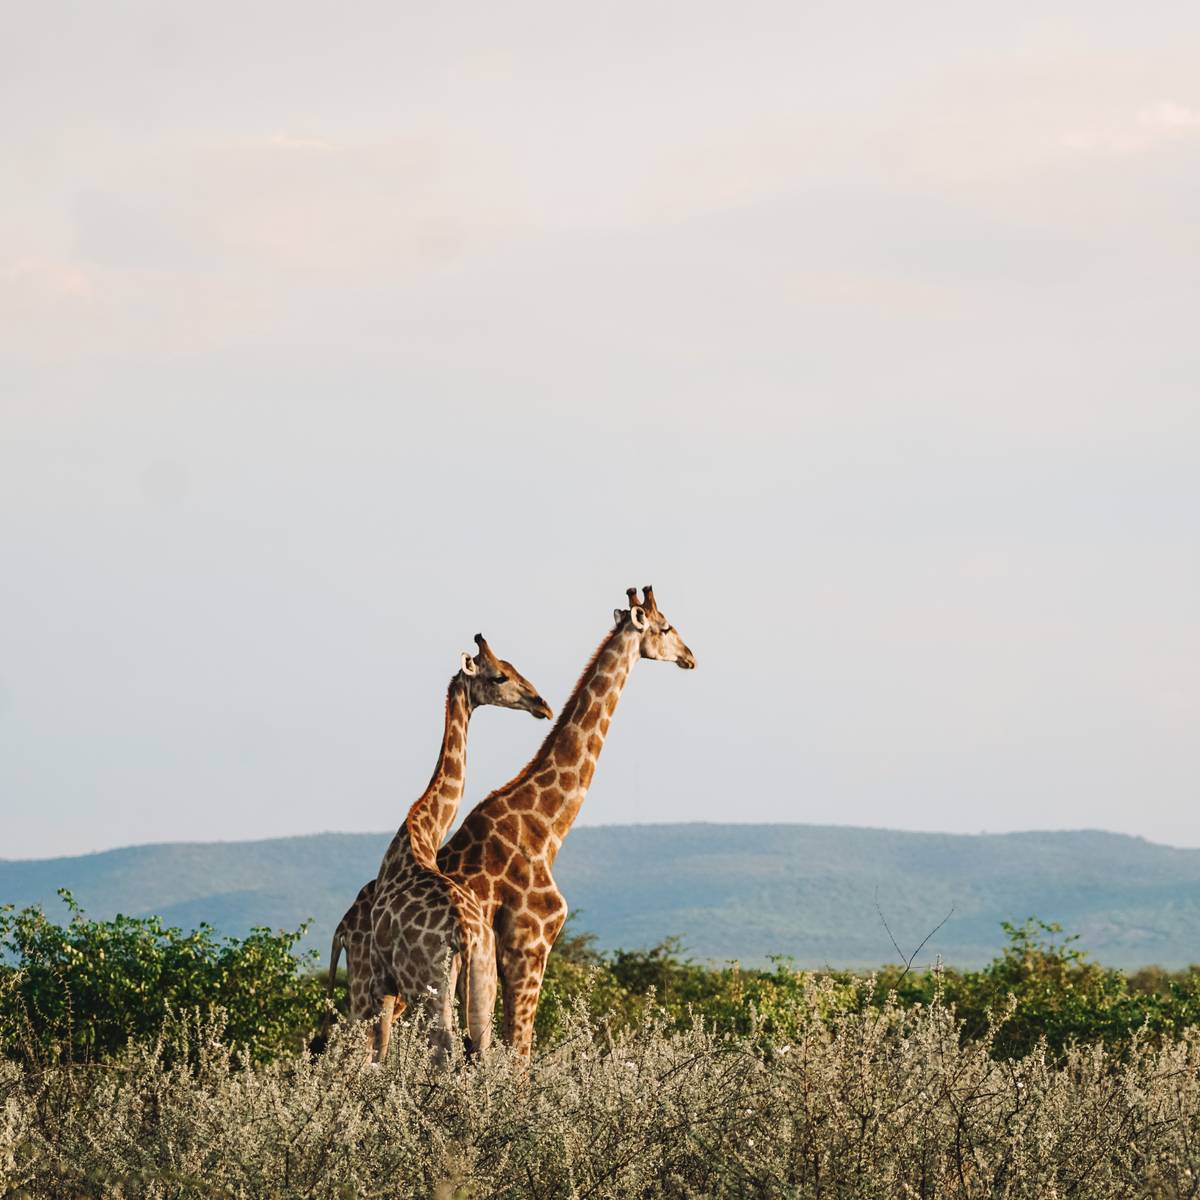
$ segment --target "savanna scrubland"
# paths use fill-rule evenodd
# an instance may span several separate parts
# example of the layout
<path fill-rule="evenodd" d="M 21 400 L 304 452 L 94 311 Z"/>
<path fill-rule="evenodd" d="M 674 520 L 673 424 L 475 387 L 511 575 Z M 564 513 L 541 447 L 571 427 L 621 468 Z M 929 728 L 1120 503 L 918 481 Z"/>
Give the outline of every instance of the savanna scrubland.
<path fill-rule="evenodd" d="M 684 960 L 674 945 L 600 955 L 585 934 L 567 932 L 556 949 L 539 1013 L 538 1050 L 528 1075 L 503 1049 L 441 1071 L 428 1060 L 423 1029 L 402 1024 L 383 1070 L 362 1069 L 363 1030 L 329 1020 L 324 979 L 292 952 L 299 935 L 260 930 L 241 940 L 169 929 L 151 917 L 92 922 L 78 909 L 64 926 L 31 909 L 0 914 L 7 957 L 0 979 L 0 1195 L 32 1197 L 514 1196 L 1180 1197 L 1200 1195 L 1200 971 L 1123 973 L 1093 963 L 1055 928 L 1037 921 L 1008 927 L 1006 951 L 981 971 L 882 969 L 873 975 L 707 967 Z"/>

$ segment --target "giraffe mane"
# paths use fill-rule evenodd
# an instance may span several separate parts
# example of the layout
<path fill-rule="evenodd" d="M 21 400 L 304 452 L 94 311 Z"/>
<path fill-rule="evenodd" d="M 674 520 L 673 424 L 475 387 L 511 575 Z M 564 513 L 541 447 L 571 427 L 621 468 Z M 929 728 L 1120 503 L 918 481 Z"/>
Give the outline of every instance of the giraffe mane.
<path fill-rule="evenodd" d="M 523 768 L 507 782 L 488 793 L 474 808 L 479 808 L 495 798 L 517 787 L 541 768 L 558 733 L 567 722 L 574 711 L 576 701 L 585 682 L 591 674 L 598 660 L 614 639 L 624 628 L 624 620 L 605 636 L 588 659 L 568 697 L 561 707 L 554 724 L 535 753 Z"/>
<path fill-rule="evenodd" d="M 411 838 L 413 831 L 410 823 L 419 809 L 429 798 L 433 792 L 434 786 L 437 781 L 442 764 L 443 753 L 445 749 L 444 740 L 428 784 L 421 794 L 410 806 L 404 820 L 404 828 L 408 830 Z M 450 715 L 451 696 L 456 683 L 457 677 L 453 677 L 447 686 L 443 709 L 443 730 L 447 726 Z"/>

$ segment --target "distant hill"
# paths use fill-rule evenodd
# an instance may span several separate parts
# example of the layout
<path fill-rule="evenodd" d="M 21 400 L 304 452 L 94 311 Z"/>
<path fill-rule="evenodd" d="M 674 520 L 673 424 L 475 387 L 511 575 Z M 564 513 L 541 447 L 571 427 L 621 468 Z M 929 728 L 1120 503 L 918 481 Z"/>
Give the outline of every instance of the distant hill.
<path fill-rule="evenodd" d="M 941 835 L 834 826 L 679 824 L 576 828 L 565 843 L 554 872 L 583 928 L 594 932 L 603 948 L 648 946 L 676 934 L 696 959 L 759 964 L 778 953 L 806 966 L 870 967 L 897 958 L 875 908 L 876 897 L 901 947 L 910 952 L 953 906 L 954 914 L 921 954 L 965 967 L 993 958 L 1003 940 L 999 922 L 1036 915 L 1080 934 L 1082 946 L 1107 964 L 1183 966 L 1200 960 L 1200 850 L 1176 849 L 1121 835 L 1090 831 L 996 835 Z M 306 943 L 326 956 L 332 928 L 364 880 L 374 874 L 389 834 L 329 834 L 249 842 L 146 845 L 77 857 L 24 861 L 0 860 L 0 903 L 39 904 L 58 917 L 63 910 L 54 890 L 67 886 L 91 916 L 155 913 L 187 929 L 205 920 L 227 934 L 242 934 L 254 924 L 293 928 L 309 917 L 315 919 Z"/>

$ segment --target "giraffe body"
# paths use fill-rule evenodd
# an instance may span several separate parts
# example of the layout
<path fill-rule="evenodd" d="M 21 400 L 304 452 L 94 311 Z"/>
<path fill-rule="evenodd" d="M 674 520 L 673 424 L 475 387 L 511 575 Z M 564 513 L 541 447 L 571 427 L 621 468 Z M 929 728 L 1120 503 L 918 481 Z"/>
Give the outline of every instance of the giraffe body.
<path fill-rule="evenodd" d="M 497 963 L 504 1002 L 505 1040 L 527 1059 L 532 1051 L 533 1022 L 547 958 L 567 916 L 567 903 L 552 876 L 552 865 L 586 795 L 620 695 L 635 662 L 641 657 L 673 662 L 687 670 L 695 666 L 694 656 L 658 609 L 649 586 L 639 606 L 635 589 L 629 589 L 630 609 L 615 612 L 616 624 L 585 668 L 558 721 L 531 762 L 516 778 L 481 801 L 436 858 L 445 877 L 476 897 L 484 919 L 495 934 Z"/>

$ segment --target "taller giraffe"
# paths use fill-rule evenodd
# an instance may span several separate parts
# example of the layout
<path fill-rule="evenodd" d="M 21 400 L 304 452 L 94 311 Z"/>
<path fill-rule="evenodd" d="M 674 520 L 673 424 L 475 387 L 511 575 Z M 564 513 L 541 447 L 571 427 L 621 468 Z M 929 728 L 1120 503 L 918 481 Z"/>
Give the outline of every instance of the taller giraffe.
<path fill-rule="evenodd" d="M 633 665 L 641 658 L 672 662 L 684 669 L 695 668 L 694 656 L 657 606 L 651 586 L 645 586 L 640 605 L 635 588 L 628 589 L 629 609 L 614 611 L 615 626 L 589 661 L 554 727 L 533 759 L 518 776 L 480 802 L 437 857 L 443 874 L 474 893 L 495 932 L 497 960 L 504 1003 L 505 1038 L 525 1059 L 531 1055 L 534 1018 L 548 954 L 566 919 L 567 905 L 550 872 L 557 854 L 586 796 L 614 711 Z"/>
<path fill-rule="evenodd" d="M 393 904 L 402 891 L 404 879 L 420 882 L 425 872 L 436 872 L 436 851 L 457 815 L 465 784 L 465 759 L 468 725 L 474 709 L 486 705 L 522 709 L 543 720 L 552 716 L 552 711 L 534 687 L 508 661 L 497 659 L 481 634 L 474 636 L 479 652 L 473 657 L 463 653 L 459 670 L 447 688 L 443 740 L 429 785 L 414 804 L 385 852 L 378 877 L 365 883 L 335 930 L 330 956 L 329 989 L 332 994 L 339 955 L 345 949 L 350 1018 L 363 1021 L 377 1014 L 379 1004 L 372 999 L 372 922 L 377 888 L 383 879 Z M 392 1004 L 404 1008 L 404 996 L 389 992 L 389 1017 Z"/>

